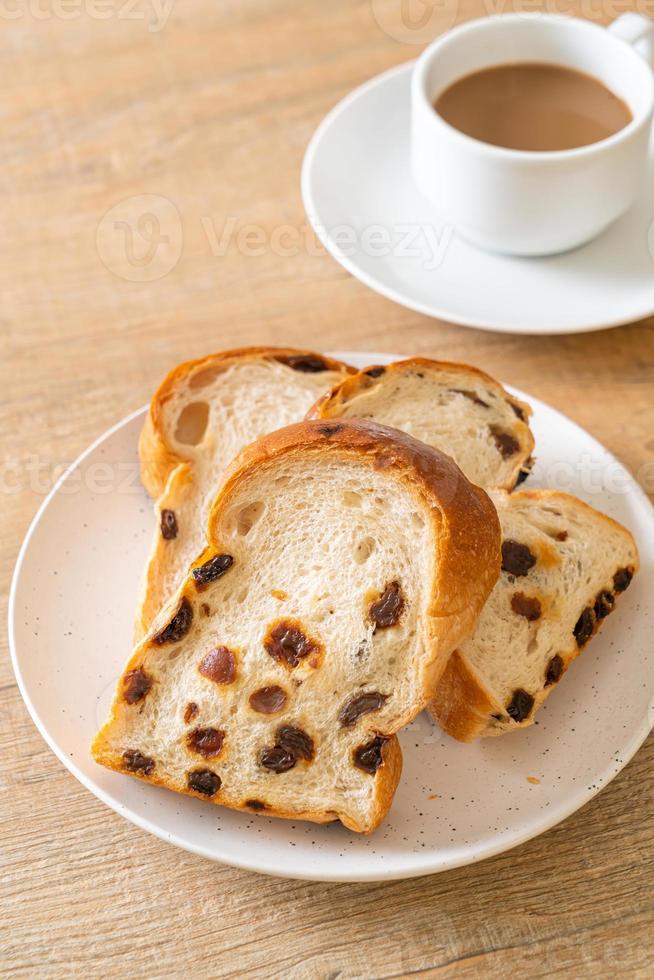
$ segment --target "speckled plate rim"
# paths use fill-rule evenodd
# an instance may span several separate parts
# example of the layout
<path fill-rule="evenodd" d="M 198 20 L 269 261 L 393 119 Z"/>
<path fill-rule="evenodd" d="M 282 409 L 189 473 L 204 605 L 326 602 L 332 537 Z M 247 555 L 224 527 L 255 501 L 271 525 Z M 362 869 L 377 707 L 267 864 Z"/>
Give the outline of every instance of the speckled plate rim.
<path fill-rule="evenodd" d="M 85 788 L 122 817 L 165 842 L 202 857 L 238 868 L 283 878 L 330 882 L 345 882 L 394 880 L 418 877 L 466 866 L 506 852 L 550 830 L 589 802 L 629 763 L 654 727 L 654 711 L 641 719 L 621 748 L 619 765 L 607 765 L 591 787 L 571 793 L 568 802 L 525 824 L 524 831 L 511 833 L 510 839 L 499 834 L 496 842 L 482 847 L 458 859 L 440 859 L 432 853 L 416 857 L 402 856 L 402 867 L 390 866 L 381 871 L 357 872 L 345 877 L 342 872 L 315 874 L 308 868 L 304 871 L 287 868 L 283 861 L 270 861 L 266 863 L 231 853 L 221 852 L 217 845 L 213 851 L 166 832 L 153 821 L 135 813 L 100 787 L 81 770 L 60 747 L 33 704 L 21 670 L 15 635 L 16 600 L 20 575 L 33 536 L 50 504 L 70 475 L 92 453 L 119 430 L 146 413 L 148 406 L 144 406 L 128 415 L 102 434 L 84 450 L 58 479 L 42 503 L 31 523 L 19 551 L 11 583 L 8 606 L 8 634 L 11 662 L 21 696 L 38 731 L 57 758 Z M 519 398 L 526 400 L 537 410 L 540 406 L 554 412 L 592 444 L 594 449 L 606 454 L 629 478 L 629 493 L 640 506 L 651 523 L 654 537 L 654 508 L 642 489 L 619 461 L 584 429 L 556 410 L 519 389 L 506 385 L 507 389 Z M 402 359 L 403 355 L 339 351 L 330 353 L 333 357 L 367 364 L 384 363 Z"/>

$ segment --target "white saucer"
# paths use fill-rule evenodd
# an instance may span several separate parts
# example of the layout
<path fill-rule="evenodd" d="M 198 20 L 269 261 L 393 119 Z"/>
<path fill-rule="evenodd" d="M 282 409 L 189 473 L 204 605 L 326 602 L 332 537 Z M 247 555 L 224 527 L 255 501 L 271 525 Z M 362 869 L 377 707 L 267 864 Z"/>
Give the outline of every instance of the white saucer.
<path fill-rule="evenodd" d="M 309 220 L 329 251 L 349 272 L 372 289 L 410 309 L 458 324 L 511 333 L 552 334 L 595 330 L 641 319 L 654 313 L 654 156 L 652 152 L 645 188 L 633 209 L 599 238 L 581 249 L 546 259 L 522 259 L 486 253 L 465 242 L 440 221 L 432 206 L 413 185 L 409 165 L 410 85 L 412 62 L 376 77 L 346 97 L 322 122 L 307 149 L 302 172 L 302 195 Z M 414 255 L 403 254 L 409 246 L 407 227 L 412 230 Z"/>
<path fill-rule="evenodd" d="M 91 792 L 124 817 L 166 841 L 210 859 L 278 876 L 337 881 L 377 880 L 418 876 L 459 866 L 496 854 L 547 830 L 583 805 L 611 780 L 634 754 L 653 725 L 654 659 L 654 514 L 646 497 L 624 468 L 584 431 L 547 406 L 531 398 L 539 463 L 531 482 L 537 486 L 546 473 L 632 529 L 641 548 L 642 570 L 600 633 L 539 712 L 537 725 L 513 735 L 463 746 L 444 735 L 423 715 L 400 735 L 405 767 L 390 814 L 378 831 L 367 837 L 349 832 L 339 825 L 323 826 L 244 815 L 150 786 L 97 766 L 89 754 L 90 739 L 105 718 L 119 675 L 130 653 L 135 599 L 152 532 L 152 506 L 138 480 L 137 443 L 145 409 L 116 424 L 76 461 L 45 500 L 28 533 L 18 558 L 9 604 L 10 650 L 19 687 L 36 726 L 59 759 Z M 359 366 L 388 361 L 389 356 L 342 353 L 337 355 Z"/>

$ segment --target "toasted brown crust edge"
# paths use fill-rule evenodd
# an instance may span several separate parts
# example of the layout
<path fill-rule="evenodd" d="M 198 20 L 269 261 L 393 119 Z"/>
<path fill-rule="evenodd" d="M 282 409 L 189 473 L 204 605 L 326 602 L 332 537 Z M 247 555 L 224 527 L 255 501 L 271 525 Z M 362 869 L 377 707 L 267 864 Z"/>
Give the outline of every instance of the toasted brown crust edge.
<path fill-rule="evenodd" d="M 512 733 L 531 726 L 534 722 L 539 708 L 550 694 L 558 687 L 558 682 L 542 689 L 534 694 L 534 705 L 528 718 L 521 722 L 489 724 L 489 720 L 494 713 L 506 715 L 506 707 L 494 698 L 467 659 L 457 649 L 450 659 L 428 709 L 431 716 L 447 734 L 462 742 L 470 742 L 478 737 L 495 736 Z M 595 519 L 600 519 L 628 538 L 634 554 L 634 575 L 638 572 L 640 565 L 638 549 L 634 538 L 630 531 L 618 522 L 571 494 L 551 489 L 530 489 L 511 494 L 512 500 L 548 501 L 571 505 L 590 512 Z M 599 620 L 592 638 L 581 649 L 572 638 L 569 649 L 559 651 L 563 664 L 563 676 L 572 662 L 587 648 L 603 626 L 605 620 Z M 596 598 L 592 596 L 586 600 L 586 606 Z"/>
<path fill-rule="evenodd" d="M 307 419 L 340 417 L 341 406 L 359 393 L 384 383 L 395 373 L 402 373 L 408 368 L 419 368 L 437 374 L 442 371 L 462 371 L 473 375 L 512 406 L 520 411 L 522 419 L 516 414 L 516 423 L 521 426 L 520 433 L 521 452 L 516 455 L 515 465 L 508 479 L 497 489 L 514 490 L 522 471 L 529 470 L 535 443 L 529 424 L 532 410 L 528 404 L 509 394 L 497 380 L 480 369 L 464 363 L 441 361 L 420 357 L 415 357 L 397 361 L 387 365 L 372 365 L 346 378 L 318 399 L 306 415 Z M 371 376 L 369 372 L 383 369 L 383 373 L 378 377 Z"/>
<path fill-rule="evenodd" d="M 356 420 L 346 420 L 333 424 L 307 420 L 270 434 L 245 449 L 230 467 L 211 512 L 208 524 L 209 547 L 197 561 L 201 563 L 222 550 L 216 531 L 220 518 L 236 488 L 253 470 L 283 454 L 296 452 L 303 455 L 308 451 L 357 453 L 374 468 L 395 469 L 403 480 L 428 507 L 438 525 L 439 543 L 438 573 L 427 612 L 433 656 L 423 665 L 423 699 L 398 719 L 382 751 L 384 763 L 376 773 L 375 802 L 369 822 L 363 827 L 347 813 L 335 814 L 348 829 L 369 833 L 383 820 L 390 807 L 401 775 L 401 752 L 395 733 L 411 721 L 430 699 L 452 648 L 473 631 L 477 617 L 498 577 L 500 565 L 500 528 L 495 508 L 485 492 L 470 484 L 448 456 L 394 429 Z M 108 720 L 92 742 L 91 753 L 98 763 L 125 774 L 122 758 L 108 748 L 106 738 L 117 717 L 120 703 L 116 695 Z M 324 822 L 334 819 L 333 811 L 297 813 L 269 808 L 264 815 Z M 197 602 L 190 570 L 188 578 L 158 617 L 162 621 L 172 613 L 184 595 Z M 136 648 L 122 674 L 138 666 L 146 649 L 154 645 L 153 638 L 158 628 L 157 624 Z M 153 784 L 196 795 L 156 777 L 128 773 Z M 247 810 L 242 801 L 223 796 L 213 802 L 232 808 Z"/>
<path fill-rule="evenodd" d="M 176 466 L 186 461 L 167 444 L 161 423 L 163 408 L 176 386 L 184 376 L 193 372 L 213 368 L 225 371 L 233 362 L 263 359 L 278 360 L 285 357 L 319 357 L 325 362 L 326 370 L 341 372 L 345 375 L 355 373 L 356 369 L 345 363 L 311 350 L 282 347 L 253 346 L 232 349 L 211 354 L 179 364 L 168 373 L 152 398 L 144 425 L 140 435 L 138 448 L 142 481 L 151 498 L 156 499 L 164 492 L 169 475 Z"/>
<path fill-rule="evenodd" d="M 435 696 L 428 707 L 429 714 L 447 734 L 461 742 L 469 742 L 480 736 L 488 724 L 489 716 L 498 709 L 491 696 L 465 657 L 456 649 L 447 664 L 437 688 Z"/>

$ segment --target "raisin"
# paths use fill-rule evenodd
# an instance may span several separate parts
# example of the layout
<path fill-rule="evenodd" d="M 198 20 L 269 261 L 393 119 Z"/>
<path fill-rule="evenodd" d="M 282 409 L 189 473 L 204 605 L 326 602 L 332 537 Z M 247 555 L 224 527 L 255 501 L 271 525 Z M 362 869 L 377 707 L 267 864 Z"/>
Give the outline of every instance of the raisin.
<path fill-rule="evenodd" d="M 128 704 L 132 705 L 137 703 L 145 697 L 151 688 L 152 684 L 152 679 L 141 667 L 130 671 L 126 673 L 123 679 L 123 698 Z"/>
<path fill-rule="evenodd" d="M 550 660 L 546 668 L 545 681 L 545 687 L 550 686 L 558 682 L 563 673 L 564 665 L 563 661 L 560 655 L 555 655 Z"/>
<path fill-rule="evenodd" d="M 228 648 L 224 646 L 218 646 L 207 654 L 199 664 L 198 669 L 199 673 L 206 678 L 218 684 L 230 684 L 234 681 L 236 674 L 236 661 L 234 653 Z"/>
<path fill-rule="evenodd" d="M 184 717 L 184 722 L 188 724 L 192 720 L 199 714 L 199 709 L 198 705 L 194 702 L 190 702 L 185 706 Z"/>
<path fill-rule="evenodd" d="M 369 608 L 369 618 L 375 625 L 376 629 L 384 629 L 396 625 L 404 608 L 404 598 L 398 581 L 393 581 L 387 585 L 377 600 Z"/>
<path fill-rule="evenodd" d="M 323 435 L 328 438 L 338 433 L 343 429 L 343 425 L 338 423 L 331 424 L 322 424 L 317 426 L 318 431 Z"/>
<path fill-rule="evenodd" d="M 278 744 L 273 747 L 263 749 L 259 758 L 260 764 L 265 768 L 279 774 L 289 771 L 296 765 L 296 756 Z"/>
<path fill-rule="evenodd" d="M 521 406 L 513 401 L 508 401 L 514 413 L 521 421 L 525 421 L 525 415 L 523 410 Z"/>
<path fill-rule="evenodd" d="M 160 517 L 160 526 L 162 537 L 166 540 L 176 539 L 178 532 L 178 526 L 175 513 L 173 510 L 167 509 L 162 509 Z"/>
<path fill-rule="evenodd" d="M 518 486 L 525 482 L 529 477 L 535 464 L 534 456 L 530 456 L 523 464 L 518 474 L 515 485 Z"/>
<path fill-rule="evenodd" d="M 215 556 L 197 568 L 194 568 L 192 574 L 197 590 L 201 591 L 224 574 L 233 565 L 233 556 L 226 554 L 220 554 Z"/>
<path fill-rule="evenodd" d="M 389 697 L 378 692 L 364 692 L 351 698 L 344 703 L 339 713 L 338 718 L 341 727 L 352 727 L 358 720 L 361 716 L 380 709 L 384 705 Z"/>
<path fill-rule="evenodd" d="M 256 712 L 264 714 L 273 714 L 279 712 L 285 705 L 287 701 L 287 695 L 283 688 L 274 685 L 259 689 L 251 694 L 249 698 L 250 707 Z"/>
<path fill-rule="evenodd" d="M 556 533 L 556 540 L 562 542 L 566 541 L 568 538 L 568 532 L 567 530 L 563 530 Z"/>
<path fill-rule="evenodd" d="M 254 799 L 245 801 L 245 805 L 252 810 L 259 812 L 263 811 L 267 809 L 267 805 L 261 801 Z"/>
<path fill-rule="evenodd" d="M 517 689 L 514 693 L 511 701 L 507 707 L 507 712 L 512 719 L 516 722 L 520 722 L 527 718 L 533 707 L 535 698 L 523 689 Z"/>
<path fill-rule="evenodd" d="M 304 373 L 320 373 L 328 370 L 329 366 L 323 358 L 318 355 L 304 354 L 296 355 L 280 355 L 275 359 L 285 364 L 294 370 Z"/>
<path fill-rule="evenodd" d="M 463 396 L 475 404 L 485 408 L 490 408 L 489 404 L 479 397 L 474 391 L 463 389 L 451 388 L 449 391 Z"/>
<path fill-rule="evenodd" d="M 495 425 L 490 425 L 490 432 L 501 455 L 505 459 L 509 458 L 517 453 L 520 449 L 520 445 L 513 435 L 503 431 Z"/>
<path fill-rule="evenodd" d="M 290 621 L 283 620 L 270 628 L 264 640 L 264 647 L 271 657 L 283 665 L 290 668 L 298 667 L 299 662 L 318 649 L 318 644 L 304 633 L 297 625 Z"/>
<path fill-rule="evenodd" d="M 387 739 L 382 736 L 378 736 L 369 742 L 356 748 L 354 752 L 354 766 L 371 775 L 375 775 L 377 771 L 383 763 L 383 747 Z"/>
<path fill-rule="evenodd" d="M 377 378 L 381 376 L 385 373 L 385 367 L 381 366 L 376 366 L 368 369 L 364 372 L 368 377 L 373 378 Z"/>
<path fill-rule="evenodd" d="M 191 771 L 187 775 L 187 782 L 188 788 L 208 797 L 212 797 L 217 793 L 221 786 L 221 780 L 219 776 L 211 770 L 205 769 Z"/>
<path fill-rule="evenodd" d="M 616 572 L 613 578 L 613 583 L 615 592 L 620 593 L 624 592 L 627 589 L 631 582 L 635 571 L 630 567 L 620 569 Z"/>
<path fill-rule="evenodd" d="M 511 603 L 512 610 L 518 615 L 525 617 L 529 622 L 533 622 L 537 620 L 541 617 L 541 604 L 538 598 L 526 596 L 523 592 L 517 592 L 512 596 Z"/>
<path fill-rule="evenodd" d="M 131 749 L 125 751 L 122 756 L 123 763 L 126 769 L 130 772 L 143 774 L 147 776 L 155 769 L 155 761 L 150 757 L 143 755 L 140 751 Z"/>
<path fill-rule="evenodd" d="M 603 619 L 611 613 L 615 605 L 615 596 L 609 591 L 601 591 L 596 597 L 594 605 L 594 613 L 597 620 Z"/>
<path fill-rule="evenodd" d="M 185 596 L 182 600 L 177 612 L 168 625 L 158 634 L 153 638 L 155 643 L 162 645 L 166 643 L 175 643 L 182 639 L 189 631 L 192 623 L 193 615 L 193 607 Z"/>
<path fill-rule="evenodd" d="M 218 756 L 222 750 L 225 737 L 225 732 L 210 727 L 208 728 L 198 728 L 189 733 L 186 740 L 189 749 L 207 758 Z"/>
<path fill-rule="evenodd" d="M 314 757 L 314 743 L 312 738 L 305 732 L 298 728 L 290 726 L 281 726 L 277 731 L 277 746 L 291 754 L 297 759 L 301 758 L 307 761 L 312 761 Z"/>
<path fill-rule="evenodd" d="M 595 616 L 592 608 L 588 607 L 583 610 L 574 628 L 573 632 L 578 646 L 581 647 L 586 644 L 593 634 L 595 626 Z"/>
<path fill-rule="evenodd" d="M 524 577 L 536 563 L 536 559 L 528 547 L 511 539 L 508 539 L 502 543 L 502 570 L 518 577 Z"/>

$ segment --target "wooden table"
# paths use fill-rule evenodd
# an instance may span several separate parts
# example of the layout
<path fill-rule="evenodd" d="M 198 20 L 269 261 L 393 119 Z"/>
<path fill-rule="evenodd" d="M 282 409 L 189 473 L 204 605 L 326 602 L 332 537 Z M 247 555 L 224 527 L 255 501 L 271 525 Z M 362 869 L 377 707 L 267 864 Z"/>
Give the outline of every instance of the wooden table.
<path fill-rule="evenodd" d="M 654 320 L 602 333 L 558 338 L 518 337 L 459 329 L 406 311 L 367 290 L 306 240 L 298 177 L 304 148 L 320 117 L 347 91 L 373 74 L 415 56 L 421 40 L 489 9 L 477 0 L 408 6 L 415 28 L 401 28 L 399 0 L 174 0 L 165 24 L 154 15 L 161 2 L 45 2 L 1 5 L 0 49 L 3 67 L 0 269 L 2 292 L 0 382 L 3 608 L 15 556 L 29 522 L 57 472 L 109 425 L 146 401 L 161 376 L 178 360 L 223 347 L 260 342 L 395 351 L 472 361 L 556 406 L 595 434 L 654 492 Z M 211 976 L 338 977 L 556 975 L 579 977 L 652 976 L 654 969 L 654 739 L 595 801 L 543 837 L 484 864 L 428 878 L 380 885 L 326 885 L 277 880 L 218 866 L 167 846 L 118 817 L 82 788 L 45 747 L 19 697 L 6 654 L 0 662 L 0 832 L 2 864 L 0 975 L 29 977 L 140 977 Z M 159 216 L 159 228 L 143 225 L 141 239 L 121 223 L 148 210 Z M 146 249 L 168 237 L 153 265 Z M 287 225 L 296 237 L 295 247 L 277 230 Z"/>

